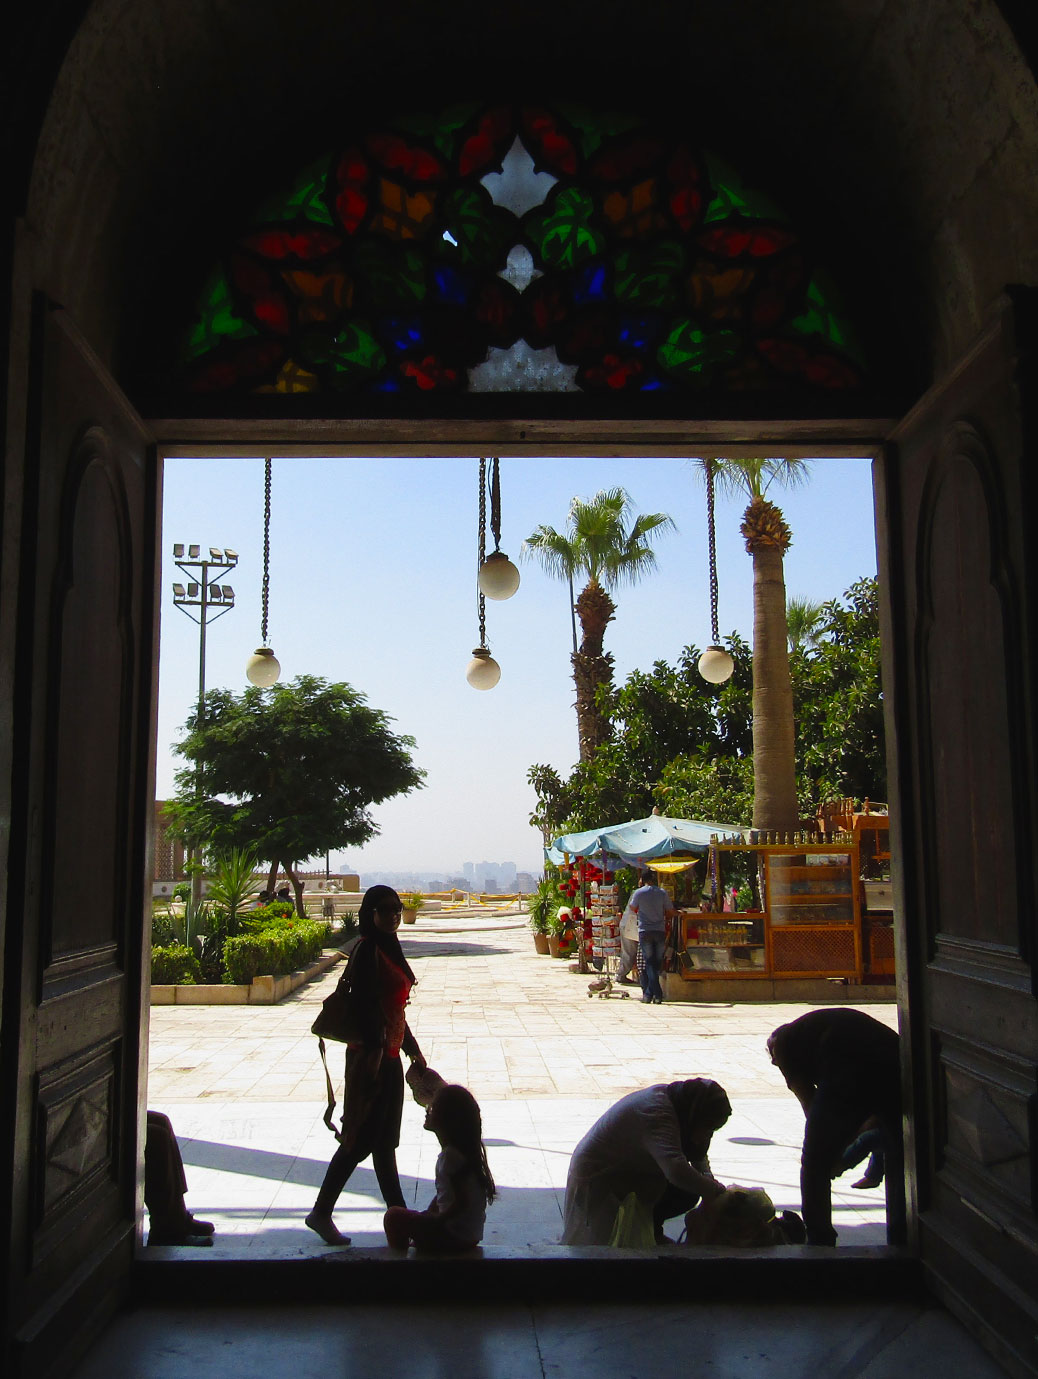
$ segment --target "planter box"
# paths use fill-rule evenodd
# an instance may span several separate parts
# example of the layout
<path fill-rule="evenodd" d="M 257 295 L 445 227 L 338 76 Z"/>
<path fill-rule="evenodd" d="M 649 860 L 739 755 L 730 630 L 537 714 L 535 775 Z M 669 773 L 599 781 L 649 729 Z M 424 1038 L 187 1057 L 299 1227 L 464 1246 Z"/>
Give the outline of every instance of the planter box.
<path fill-rule="evenodd" d="M 343 958 L 344 954 L 338 950 L 325 954 L 307 969 L 280 976 L 262 975 L 255 977 L 251 984 L 189 985 L 151 985 L 151 1005 L 217 1005 L 274 1004 L 308 981 L 326 972 Z"/>
<path fill-rule="evenodd" d="M 533 937 L 536 953 L 544 955 L 548 955 L 550 951 L 548 935 L 543 933 L 534 933 Z"/>

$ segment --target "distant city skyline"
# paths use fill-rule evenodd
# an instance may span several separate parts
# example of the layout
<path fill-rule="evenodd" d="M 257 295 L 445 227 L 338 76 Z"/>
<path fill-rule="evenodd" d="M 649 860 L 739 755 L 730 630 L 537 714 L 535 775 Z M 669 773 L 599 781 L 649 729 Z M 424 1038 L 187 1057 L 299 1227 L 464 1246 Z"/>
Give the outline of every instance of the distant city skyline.
<path fill-rule="evenodd" d="M 512 863 L 463 864 L 463 868 L 434 868 L 414 870 L 368 869 L 333 862 L 330 869 L 333 875 L 359 875 L 362 889 L 375 885 L 387 885 L 399 890 L 413 889 L 426 891 L 456 889 L 489 893 L 529 892 L 534 890 L 543 872 L 543 867 L 533 871 L 518 871 Z M 490 875 L 482 868 L 502 868 L 498 875 Z M 465 871 L 465 867 L 474 868 L 471 875 Z"/>

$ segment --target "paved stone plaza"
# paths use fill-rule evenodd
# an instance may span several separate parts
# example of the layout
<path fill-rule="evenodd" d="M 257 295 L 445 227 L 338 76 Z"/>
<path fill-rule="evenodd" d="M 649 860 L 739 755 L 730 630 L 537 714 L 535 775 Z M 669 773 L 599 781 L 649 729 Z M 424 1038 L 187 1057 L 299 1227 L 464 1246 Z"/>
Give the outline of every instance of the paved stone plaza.
<path fill-rule="evenodd" d="M 584 1132 L 612 1101 L 637 1087 L 694 1076 L 712 1077 L 726 1087 L 733 1106 L 733 1118 L 714 1138 L 711 1162 L 720 1181 L 767 1188 L 778 1208 L 799 1209 L 798 1179 L 803 1114 L 764 1050 L 771 1029 L 811 1007 L 800 1005 L 642 1004 L 636 987 L 629 999 L 588 997 L 588 978 L 571 971 L 569 963 L 535 954 L 525 915 L 484 913 L 470 915 L 426 914 L 400 935 L 418 978 L 408 1017 L 429 1064 L 448 1079 L 468 1084 L 481 1104 L 490 1163 L 501 1192 L 487 1216 L 486 1251 L 550 1251 L 559 1237 L 568 1158 Z M 341 969 L 337 968 L 274 1006 L 153 1006 L 151 1016 L 149 1106 L 169 1113 L 181 1142 L 189 1180 L 188 1204 L 195 1213 L 217 1222 L 216 1252 L 298 1256 L 328 1249 L 303 1225 L 335 1143 L 322 1121 L 325 1100 L 322 1068 L 310 1024 Z M 398 1159 L 406 1198 L 423 1207 L 431 1197 L 437 1141 L 422 1129 L 423 1111 L 407 1097 Z M 834 1187 L 834 1219 L 843 1246 L 883 1244 L 883 1190 L 851 1191 L 852 1171 Z M 369 1161 L 358 1169 L 340 1200 L 336 1223 L 360 1247 L 383 1246 L 381 1202 Z M 896 1006 L 882 1002 L 862 1008 L 896 1028 Z M 341 1078 L 342 1050 L 332 1046 L 329 1066 Z"/>

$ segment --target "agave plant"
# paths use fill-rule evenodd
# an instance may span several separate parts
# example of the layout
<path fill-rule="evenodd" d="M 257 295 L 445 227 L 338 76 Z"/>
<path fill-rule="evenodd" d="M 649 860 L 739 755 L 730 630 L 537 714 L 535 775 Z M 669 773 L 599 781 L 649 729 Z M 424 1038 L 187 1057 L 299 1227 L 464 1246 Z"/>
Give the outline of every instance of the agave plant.
<path fill-rule="evenodd" d="M 232 848 L 226 851 L 216 854 L 213 860 L 207 898 L 222 911 L 227 937 L 240 931 L 239 913 L 244 909 L 246 900 L 255 888 L 255 876 L 258 860 L 255 850 L 247 848 Z"/>
<path fill-rule="evenodd" d="M 196 938 L 203 976 L 207 981 L 219 983 L 224 975 L 223 950 L 226 939 L 241 933 L 242 917 L 246 900 L 255 887 L 255 874 L 258 858 L 253 850 L 233 848 L 215 855 L 211 864 L 207 899 L 200 904 L 192 915 L 192 932 Z"/>

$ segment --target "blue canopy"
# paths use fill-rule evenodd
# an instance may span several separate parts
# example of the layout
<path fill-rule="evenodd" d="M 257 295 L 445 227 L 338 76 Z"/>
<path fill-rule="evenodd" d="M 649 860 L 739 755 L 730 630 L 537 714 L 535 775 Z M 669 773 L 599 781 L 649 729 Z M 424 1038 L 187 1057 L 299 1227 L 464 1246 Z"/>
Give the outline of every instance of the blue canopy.
<path fill-rule="evenodd" d="M 550 848 L 545 849 L 545 858 L 555 865 L 563 865 L 566 853 L 570 858 L 598 856 L 603 853 L 623 863 L 630 864 L 679 855 L 705 856 L 712 837 L 744 836 L 746 831 L 742 827 L 723 823 L 677 819 L 659 815 L 651 815 L 646 818 L 556 837 Z"/>

